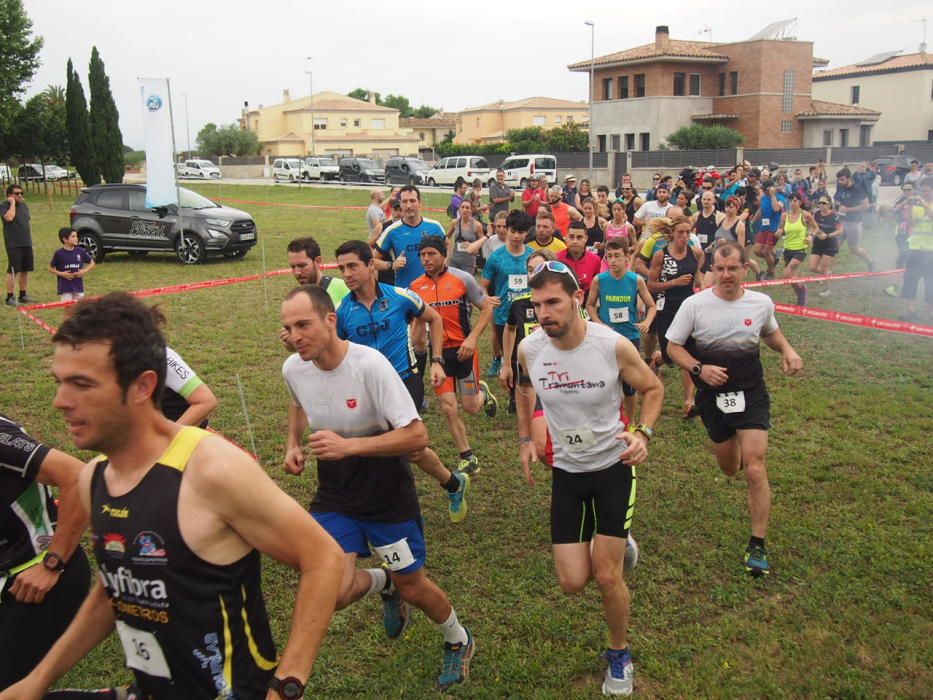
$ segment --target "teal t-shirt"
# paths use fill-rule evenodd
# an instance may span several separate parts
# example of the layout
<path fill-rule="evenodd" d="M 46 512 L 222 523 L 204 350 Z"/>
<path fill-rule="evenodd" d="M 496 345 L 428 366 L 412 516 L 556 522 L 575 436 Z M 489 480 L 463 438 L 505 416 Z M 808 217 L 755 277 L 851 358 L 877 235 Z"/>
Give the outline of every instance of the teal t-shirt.
<path fill-rule="evenodd" d="M 598 274 L 597 278 L 599 289 L 599 313 L 600 319 L 614 330 L 628 339 L 634 341 L 641 339 L 637 324 L 638 275 L 630 270 L 621 279 L 615 279 L 609 271 Z"/>
<path fill-rule="evenodd" d="M 529 292 L 528 281 L 527 261 L 534 251 L 527 246 L 522 253 L 516 256 L 509 252 L 508 247 L 504 245 L 493 252 L 486 262 L 483 271 L 483 277 L 490 281 L 493 295 L 499 297 L 502 303 L 495 309 L 494 318 L 494 323 L 501 326 L 507 323 L 509 316 L 509 311 L 512 300 Z"/>

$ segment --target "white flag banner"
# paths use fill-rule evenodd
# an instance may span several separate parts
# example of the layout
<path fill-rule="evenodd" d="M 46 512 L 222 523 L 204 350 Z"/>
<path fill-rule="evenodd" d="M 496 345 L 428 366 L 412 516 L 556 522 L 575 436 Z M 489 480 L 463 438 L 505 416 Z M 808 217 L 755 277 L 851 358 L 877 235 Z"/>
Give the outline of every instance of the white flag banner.
<path fill-rule="evenodd" d="M 146 208 L 178 203 L 173 148 L 173 128 L 170 110 L 168 79 L 163 78 L 139 78 L 138 82 L 140 87 L 147 174 L 146 195 Z"/>

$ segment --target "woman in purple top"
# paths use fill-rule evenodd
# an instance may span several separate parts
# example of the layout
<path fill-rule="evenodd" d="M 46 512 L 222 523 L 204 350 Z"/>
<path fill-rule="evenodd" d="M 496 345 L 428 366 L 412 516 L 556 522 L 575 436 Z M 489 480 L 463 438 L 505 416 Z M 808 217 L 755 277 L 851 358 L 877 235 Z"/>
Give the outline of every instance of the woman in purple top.
<path fill-rule="evenodd" d="M 78 233 L 67 226 L 59 230 L 58 236 L 63 246 L 54 253 L 50 262 L 49 271 L 58 277 L 58 285 L 57 292 L 60 296 L 61 301 L 77 300 L 84 296 L 84 285 L 83 278 L 95 265 L 93 258 L 86 250 L 78 245 Z"/>

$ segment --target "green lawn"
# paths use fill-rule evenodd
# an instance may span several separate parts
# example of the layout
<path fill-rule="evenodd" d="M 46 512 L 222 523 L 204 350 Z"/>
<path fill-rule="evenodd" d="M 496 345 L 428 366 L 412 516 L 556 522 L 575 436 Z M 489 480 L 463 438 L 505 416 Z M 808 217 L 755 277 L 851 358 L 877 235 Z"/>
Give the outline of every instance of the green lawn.
<path fill-rule="evenodd" d="M 764 357 L 774 414 L 769 462 L 774 501 L 769 546 L 774 574 L 766 581 L 749 580 L 738 563 L 749 531 L 745 484 L 719 474 L 700 423 L 680 420 L 680 378 L 668 370 L 666 407 L 648 463 L 639 469 L 639 498 L 634 530 L 641 546 L 641 563 L 629 581 L 633 592 L 632 647 L 637 667 L 636 691 L 644 697 L 928 697 L 931 689 L 931 499 L 933 343 L 930 339 L 783 316 L 778 321 L 806 362 L 802 377 L 784 378 L 773 352 Z M 544 478 L 532 489 L 520 478 L 514 418 L 503 416 L 465 418 L 484 469 L 474 482 L 468 520 L 457 526 L 447 521 L 445 497 L 433 482 L 418 477 L 429 547 L 428 570 L 447 591 L 462 621 L 473 629 L 479 646 L 469 683 L 451 693 L 463 697 L 580 698 L 598 696 L 605 632 L 597 590 L 567 599 L 557 587 L 548 542 L 549 486 Z M 282 470 L 287 398 L 279 374 L 285 354 L 276 339 L 279 301 L 292 284 L 289 277 L 276 277 L 266 283 L 254 282 L 156 299 L 168 315 L 168 338 L 216 392 L 221 402 L 212 425 L 243 445 L 249 443 L 236 386 L 241 378 L 262 464 L 284 489 L 305 504 L 315 488 L 312 476 L 287 477 Z M 389 644 L 383 637 L 378 599 L 368 599 L 335 617 L 308 691 L 311 697 L 431 697 L 441 655 L 440 635 L 420 612 L 405 638 Z M 51 350 L 48 334 L 9 308 L 0 314 L 0 345 L 5 367 L 0 389 L 0 410 L 19 418 L 35 436 L 73 453 L 51 401 L 55 387 L 48 372 Z M 187 268 L 168 255 L 134 259 L 114 253 L 85 279 L 89 293 L 144 288 L 260 272 L 262 263 L 259 246 L 243 259 Z M 339 241 L 366 236 L 364 212 L 237 205 L 256 217 L 269 269 L 285 267 L 285 243 L 297 235 L 315 234 L 330 260 Z M 218 185 L 190 186 L 208 195 L 259 201 L 366 205 L 366 192 Z M 890 278 L 838 282 L 829 298 L 811 297 L 811 305 L 894 318 L 899 305 L 881 292 Z M 64 682 L 90 688 L 127 679 L 117 644 L 112 639 L 83 661 Z M 283 644 L 290 624 L 295 575 L 279 565 L 266 562 L 264 584 L 276 638 Z M 70 198 L 56 198 L 53 209 L 32 197 L 37 262 L 42 268 L 57 245 L 56 230 L 67 223 Z M 449 465 L 457 456 L 434 399 L 426 419 L 435 449 Z M 887 268 L 893 260 L 893 241 L 874 230 L 866 243 Z M 36 272 L 30 293 L 44 302 L 56 299 L 53 275 Z M 847 252 L 840 256 L 839 272 L 863 269 Z M 775 300 L 793 302 L 790 288 L 770 289 Z M 61 321 L 61 310 L 37 312 L 52 325 Z M 427 205 L 444 208 L 448 195 L 430 194 Z"/>

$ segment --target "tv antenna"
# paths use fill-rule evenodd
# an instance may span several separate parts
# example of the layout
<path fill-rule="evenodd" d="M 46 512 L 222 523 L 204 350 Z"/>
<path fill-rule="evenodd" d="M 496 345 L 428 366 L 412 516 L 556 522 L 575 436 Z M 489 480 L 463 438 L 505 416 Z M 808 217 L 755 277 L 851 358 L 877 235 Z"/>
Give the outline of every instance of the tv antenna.
<path fill-rule="evenodd" d="M 698 35 L 706 35 L 708 41 L 712 42 L 712 28 L 708 25 L 704 25 L 702 29 L 697 32 Z"/>
<path fill-rule="evenodd" d="M 923 17 L 912 22 L 921 24 L 922 40 L 918 50 L 922 53 L 925 53 L 927 48 L 926 36 L 927 24 L 927 17 Z"/>

